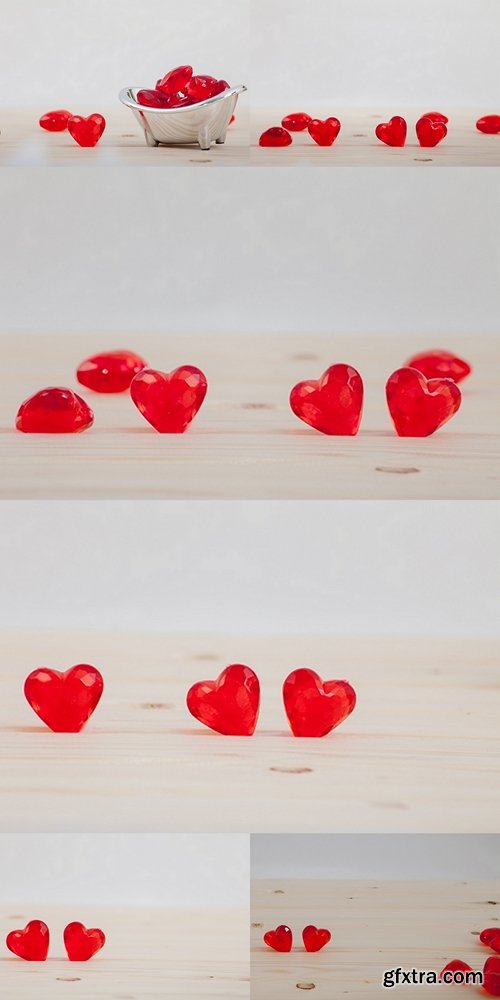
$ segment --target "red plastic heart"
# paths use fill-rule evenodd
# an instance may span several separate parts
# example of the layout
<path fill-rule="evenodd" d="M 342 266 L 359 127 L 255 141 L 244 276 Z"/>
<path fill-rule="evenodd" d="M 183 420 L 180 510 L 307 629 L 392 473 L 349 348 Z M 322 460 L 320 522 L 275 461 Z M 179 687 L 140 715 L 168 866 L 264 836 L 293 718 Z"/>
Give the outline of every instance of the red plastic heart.
<path fill-rule="evenodd" d="M 480 942 L 491 948 L 494 952 L 500 953 L 500 928 L 487 928 L 480 933 Z"/>
<path fill-rule="evenodd" d="M 130 392 L 133 402 L 147 421 L 160 433 L 183 433 L 197 414 L 205 398 L 208 386 L 206 378 L 201 370 L 193 366 L 183 365 L 169 373 L 165 373 L 148 368 L 143 369 L 133 379 L 130 386 Z"/>
<path fill-rule="evenodd" d="M 210 75 L 196 75 L 191 78 L 185 88 L 185 92 L 197 103 L 208 99 L 214 95 L 214 89 L 216 89 L 219 81 Z"/>
<path fill-rule="evenodd" d="M 71 112 L 64 109 L 60 109 L 58 110 L 50 111 L 46 113 L 39 119 L 39 123 L 42 128 L 50 132 L 61 132 L 67 130 L 69 120 L 72 116 Z"/>
<path fill-rule="evenodd" d="M 6 946 L 12 953 L 26 961 L 39 962 L 46 961 L 48 953 L 50 940 L 50 934 L 49 929 L 43 921 L 35 920 L 31 920 L 23 930 L 16 930 L 12 931 L 7 935 L 6 942 Z"/>
<path fill-rule="evenodd" d="M 82 147 L 95 147 L 99 141 L 106 127 L 106 120 L 101 114 L 95 113 L 86 118 L 81 116 L 72 116 L 68 121 L 68 130 L 74 140 Z"/>
<path fill-rule="evenodd" d="M 167 94 L 175 94 L 184 91 L 189 83 L 193 76 L 193 68 L 189 65 L 185 65 L 174 68 L 161 78 L 157 83 L 157 89 L 162 91 Z"/>
<path fill-rule="evenodd" d="M 420 146 L 428 148 L 434 147 L 444 139 L 447 134 L 447 127 L 445 123 L 441 121 L 435 121 L 428 117 L 423 116 L 416 124 L 416 133 Z"/>
<path fill-rule="evenodd" d="M 263 937 L 264 943 L 277 952 L 290 952 L 292 948 L 293 938 L 291 929 L 286 925 L 279 925 L 275 930 L 271 930 L 265 933 Z"/>
<path fill-rule="evenodd" d="M 283 118 L 281 124 L 284 129 L 290 132 L 298 132 L 306 130 L 308 126 L 313 120 L 311 116 L 306 113 L 300 112 L 292 113 Z"/>
<path fill-rule="evenodd" d="M 324 120 L 314 119 L 308 123 L 307 128 L 310 136 L 318 145 L 326 147 L 332 145 L 340 132 L 341 124 L 337 118 L 333 117 Z"/>
<path fill-rule="evenodd" d="M 489 995 L 499 997 L 500 995 L 500 957 L 492 956 L 486 960 L 483 971 L 483 988 Z"/>
<path fill-rule="evenodd" d="M 394 116 L 386 123 L 381 123 L 377 125 L 375 130 L 377 138 L 384 143 L 393 147 L 404 147 L 407 133 L 407 124 L 404 118 L 398 116 Z"/>
<path fill-rule="evenodd" d="M 200 722 L 217 733 L 228 736 L 252 736 L 257 725 L 260 703 L 260 685 L 258 677 L 250 667 L 240 664 L 232 664 L 225 668 L 216 680 L 199 681 L 189 689 L 186 700 L 189 712 Z"/>
<path fill-rule="evenodd" d="M 436 122 L 447 124 L 449 120 L 447 116 L 440 112 L 432 111 L 424 113 L 421 117 L 430 119 L 431 121 Z"/>
<path fill-rule="evenodd" d="M 39 718 L 54 732 L 69 732 L 76 733 L 81 731 L 93 713 L 99 702 L 103 692 L 104 682 L 101 674 L 95 667 L 85 664 L 79 664 L 63 672 L 44 667 L 34 670 L 25 681 L 24 690 L 25 697 Z"/>
<path fill-rule="evenodd" d="M 292 143 L 292 137 L 286 129 L 279 127 L 271 127 L 261 134 L 259 141 L 259 145 L 262 147 L 286 147 Z"/>
<path fill-rule="evenodd" d="M 331 933 L 328 929 L 318 928 L 313 925 L 308 925 L 303 930 L 302 935 L 304 946 L 307 952 L 318 952 L 330 942 L 331 938 Z"/>
<path fill-rule="evenodd" d="M 93 424 L 94 414 L 85 401 L 77 394 L 66 388 L 50 387 L 36 393 L 21 404 L 16 416 L 16 428 L 25 433 L 77 433 L 85 430 Z"/>
<path fill-rule="evenodd" d="M 158 90 L 140 89 L 136 95 L 136 101 L 143 106 L 164 109 L 172 106 L 172 101 L 170 96 Z"/>
<path fill-rule="evenodd" d="M 332 435 L 352 436 L 358 433 L 363 407 L 363 382 L 359 373 L 351 365 L 337 364 L 328 368 L 319 379 L 300 382 L 290 391 L 290 406 L 295 415 L 312 427 L 325 434 Z"/>
<path fill-rule="evenodd" d="M 471 365 L 466 361 L 462 359 L 450 352 L 439 350 L 423 352 L 415 355 L 406 362 L 405 367 L 415 368 L 423 374 L 427 379 L 438 378 L 450 378 L 457 384 L 467 377 L 472 371 Z"/>
<path fill-rule="evenodd" d="M 127 351 L 113 351 L 94 355 L 81 362 L 77 369 L 77 378 L 80 383 L 98 393 L 119 393 L 128 389 L 134 376 L 147 366 L 147 362 L 135 353 Z"/>
<path fill-rule="evenodd" d="M 419 437 L 428 437 L 453 417 L 460 407 L 462 398 L 460 390 L 452 379 L 428 379 L 416 369 L 405 367 L 394 372 L 389 378 L 386 385 L 387 404 L 398 436 Z"/>
<path fill-rule="evenodd" d="M 81 922 L 71 922 L 65 929 L 63 934 L 65 947 L 70 961 L 81 962 L 85 962 L 91 959 L 98 951 L 102 949 L 105 943 L 105 935 L 102 930 L 95 928 L 87 929 Z"/>
<path fill-rule="evenodd" d="M 477 119 L 476 126 L 477 130 L 485 134 L 500 134 L 500 115 L 487 115 Z"/>
<path fill-rule="evenodd" d="M 471 972 L 472 970 L 471 966 L 459 959 L 451 960 L 442 970 L 440 974 L 440 978 L 442 978 L 444 974 L 448 972 L 452 973 L 459 972 Z"/>
<path fill-rule="evenodd" d="M 356 703 L 356 692 L 346 680 L 333 680 L 323 681 L 316 672 L 308 668 L 299 668 L 288 675 L 283 686 L 283 694 L 284 706 L 293 735 L 297 737 L 323 737 L 341 724 L 354 710 Z"/>

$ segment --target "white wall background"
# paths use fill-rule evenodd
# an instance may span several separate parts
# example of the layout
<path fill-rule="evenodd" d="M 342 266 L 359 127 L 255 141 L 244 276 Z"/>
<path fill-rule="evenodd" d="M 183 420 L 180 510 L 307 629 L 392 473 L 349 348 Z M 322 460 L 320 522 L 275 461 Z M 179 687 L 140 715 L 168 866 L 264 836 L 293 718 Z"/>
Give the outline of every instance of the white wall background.
<path fill-rule="evenodd" d="M 421 111 L 484 105 L 485 111 L 499 111 L 498 39 L 500 32 L 500 6 L 497 0 L 308 0 L 252 0 L 252 51 L 251 94 L 253 103 L 269 107 L 282 106 L 289 111 L 325 106 L 332 113 L 346 105 L 385 106 L 397 113 L 398 107 L 418 107 Z"/>
<path fill-rule="evenodd" d="M 500 879 L 500 837 L 496 835 L 370 835 L 364 834 L 326 835 L 251 835 L 251 878 L 291 879 L 300 878 L 399 880 L 412 879 Z"/>
<path fill-rule="evenodd" d="M 248 901 L 249 861 L 249 839 L 246 835 L 196 834 L 38 834 L 23 833 L 0 835 L 0 900 L 12 903 L 79 904 L 195 906 L 246 906 Z"/>
<path fill-rule="evenodd" d="M 233 633 L 244 632 L 357 635 L 498 636 L 500 504 L 493 502 L 241 502 L 124 501 L 23 502 L 3 501 L 0 513 L 0 628 L 90 628 Z"/>
<path fill-rule="evenodd" d="M 181 171 L 129 168 L 108 170 L 3 169 L 0 195 L 2 264 L 0 331 L 117 331 L 132 343 L 135 331 L 220 333 L 224 332 L 413 334 L 439 346 L 458 333 L 499 334 L 498 291 L 500 280 L 500 187 L 496 169 L 444 169 L 423 173 L 391 169 L 245 170 Z"/>
<path fill-rule="evenodd" d="M 46 110 L 74 105 L 69 109 L 82 114 L 105 110 L 117 104 L 119 90 L 128 85 L 154 86 L 157 78 L 178 64 L 192 63 L 197 73 L 206 73 L 226 79 L 232 84 L 247 82 L 249 35 L 249 0 L 138 0 L 38 0 L 1 0 L 1 30 L 0 105 Z"/>

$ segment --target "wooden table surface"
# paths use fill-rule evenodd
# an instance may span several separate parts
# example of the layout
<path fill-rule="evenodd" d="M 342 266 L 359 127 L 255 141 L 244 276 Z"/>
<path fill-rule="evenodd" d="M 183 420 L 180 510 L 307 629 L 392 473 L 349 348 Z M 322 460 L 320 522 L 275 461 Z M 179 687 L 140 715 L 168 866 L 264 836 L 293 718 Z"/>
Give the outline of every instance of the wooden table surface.
<path fill-rule="evenodd" d="M 0 109 L 0 166 L 69 166 L 118 166 L 122 165 L 139 166 L 228 166 L 247 165 L 249 158 L 249 132 L 247 103 L 244 96 L 237 105 L 235 122 L 229 127 L 225 144 L 212 146 L 211 151 L 204 151 L 196 146 L 161 147 L 149 148 L 146 144 L 143 131 L 130 109 L 117 103 L 114 107 L 97 109 L 106 117 L 107 127 L 97 147 L 86 149 L 78 146 L 68 133 L 49 133 L 40 128 L 38 121 L 44 109 L 22 110 Z"/>
<path fill-rule="evenodd" d="M 185 1000 L 208 1000 L 212 998 L 245 998 L 249 997 L 248 914 L 244 908 L 195 909 L 152 907 L 95 907 L 76 905 L 72 908 L 48 906 L 41 900 L 28 905 L 2 903 L 0 913 L 2 951 L 0 959 L 1 995 L 7 1000 L 121 1000 L 162 1000 L 166 997 Z M 45 920 L 51 931 L 50 953 L 46 963 L 26 963 L 8 952 L 3 942 L 9 930 L 23 927 L 32 918 Z M 90 926 L 99 927 L 106 933 L 105 948 L 87 963 L 69 963 L 64 950 L 62 931 L 66 924 L 76 918 Z"/>
<path fill-rule="evenodd" d="M 444 345 L 419 337 L 302 336 L 149 336 L 125 337 L 92 335 L 3 336 L 0 342 L 5 363 L 0 372 L 0 498 L 50 498 L 433 499 L 497 499 L 500 495 L 500 338 L 458 337 Z M 206 372 L 210 384 L 207 400 L 185 435 L 160 435 L 141 417 L 128 396 L 95 394 L 79 386 L 74 375 L 77 364 L 92 353 L 121 347 L 139 351 L 153 366 L 167 371 L 182 363 L 195 364 Z M 463 383 L 463 405 L 453 420 L 430 438 L 398 438 L 393 429 L 385 402 L 385 381 L 391 372 L 405 363 L 412 352 L 434 346 L 451 348 L 472 362 L 475 373 Z M 345 360 L 359 369 L 365 381 L 364 417 L 359 436 L 345 438 L 322 435 L 297 419 L 288 406 L 289 389 L 301 379 L 318 377 L 329 364 Z M 65 385 L 85 395 L 95 411 L 95 426 L 80 435 L 25 435 L 15 430 L 15 415 L 22 400 L 47 385 Z"/>
<path fill-rule="evenodd" d="M 500 828 L 499 776 L 500 770 L 500 644 L 489 641 L 344 639 L 321 637 L 186 636 L 88 632 L 80 633 L 0 632 L 0 759 L 9 763 L 0 770 L 0 830 L 122 831 L 353 832 L 497 832 Z M 96 664 L 106 678 L 103 700 L 81 734 L 55 734 L 43 726 L 23 698 L 23 681 L 31 670 L 42 665 L 63 669 L 80 662 Z M 187 689 L 197 680 L 215 677 L 231 661 L 250 664 L 261 677 L 263 699 L 258 729 L 252 738 L 219 736 L 195 721 L 184 706 Z M 341 727 L 323 739 L 296 739 L 290 734 L 281 701 L 281 685 L 290 670 L 307 664 L 326 677 L 347 677 L 358 691 L 358 708 Z"/>
<path fill-rule="evenodd" d="M 420 148 L 415 133 L 415 123 L 427 109 L 413 108 L 352 108 L 316 109 L 304 108 L 291 110 L 304 110 L 323 119 L 334 114 L 342 123 L 341 132 L 332 147 L 317 147 L 307 132 L 293 133 L 293 144 L 284 148 L 262 148 L 257 144 L 263 131 L 273 125 L 280 125 L 282 119 L 289 109 L 252 109 L 250 130 L 251 144 L 250 160 L 253 166 L 403 166 L 422 168 L 426 166 L 500 166 L 500 135 L 484 135 L 475 128 L 476 119 L 488 113 L 494 113 L 489 109 L 443 109 L 449 118 L 448 136 L 435 148 Z M 403 115 L 408 125 L 407 141 L 405 147 L 393 148 L 382 143 L 375 137 L 375 128 L 378 123 L 387 121 L 395 114 Z"/>
<path fill-rule="evenodd" d="M 310 989 L 315 1000 L 326 1000 L 345 995 L 352 998 L 382 996 L 383 971 L 399 968 L 440 972 L 451 959 L 460 958 L 479 972 L 492 952 L 478 942 L 478 935 L 483 928 L 496 925 L 499 919 L 500 885 L 498 881 L 439 881 L 255 880 L 252 884 L 251 1000 L 294 1000 Z M 289 924 L 299 945 L 288 954 L 279 954 L 267 948 L 262 941 L 263 933 L 281 923 Z M 333 941 L 320 952 L 309 954 L 302 949 L 301 930 L 310 923 L 331 929 Z M 388 995 L 426 995 L 426 986 L 404 984 L 391 990 Z M 428 995 L 457 996 L 457 985 L 427 986 Z M 473 997 L 486 996 L 479 987 L 470 985 L 465 993 Z"/>

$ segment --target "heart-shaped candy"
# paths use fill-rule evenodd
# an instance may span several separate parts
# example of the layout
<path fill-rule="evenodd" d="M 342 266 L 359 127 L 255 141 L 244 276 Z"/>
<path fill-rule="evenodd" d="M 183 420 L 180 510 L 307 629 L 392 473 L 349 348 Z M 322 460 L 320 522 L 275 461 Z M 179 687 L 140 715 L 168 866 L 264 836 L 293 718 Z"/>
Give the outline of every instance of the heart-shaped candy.
<path fill-rule="evenodd" d="M 281 124 L 284 129 L 290 132 L 297 132 L 304 131 L 313 120 L 311 116 L 306 113 L 299 112 L 297 113 L 291 113 L 283 118 Z"/>
<path fill-rule="evenodd" d="M 323 737 L 343 722 L 354 710 L 356 703 L 356 692 L 346 680 L 333 680 L 323 681 L 316 672 L 308 668 L 300 668 L 291 672 L 285 680 L 283 687 L 284 706 L 293 735 L 297 737 Z"/>
<path fill-rule="evenodd" d="M 193 366 L 183 365 L 169 373 L 165 373 L 148 368 L 144 369 L 133 378 L 130 387 L 131 398 L 145 419 L 160 433 L 183 433 L 195 417 L 203 402 L 208 388 L 206 377 L 201 370 Z"/>
<path fill-rule="evenodd" d="M 69 120 L 72 116 L 72 112 L 63 109 L 46 112 L 39 120 L 40 126 L 44 129 L 51 132 L 61 132 L 67 130 Z"/>
<path fill-rule="evenodd" d="M 101 114 L 95 113 L 87 117 L 75 115 L 68 120 L 68 130 L 74 140 L 82 147 L 93 147 L 97 145 L 106 127 L 106 120 Z"/>
<path fill-rule="evenodd" d="M 81 663 L 63 672 L 44 667 L 36 669 L 27 677 L 24 687 L 25 697 L 39 718 L 54 732 L 80 732 L 87 722 L 97 706 L 103 692 L 104 682 L 101 674 L 95 667 Z"/>
<path fill-rule="evenodd" d="M 494 951 L 500 954 L 500 927 L 495 928 L 488 928 L 482 931 L 480 935 L 480 941 L 489 947 Z"/>
<path fill-rule="evenodd" d="M 447 124 L 449 120 L 447 116 L 440 112 L 433 111 L 425 113 L 421 116 L 429 119 L 434 122 L 438 122 L 442 123 Z"/>
<path fill-rule="evenodd" d="M 340 131 L 341 127 L 341 123 L 336 117 L 330 117 L 325 120 L 314 119 L 308 123 L 307 128 L 312 139 L 320 146 L 328 147 L 332 146 Z"/>
<path fill-rule="evenodd" d="M 90 356 L 77 367 L 77 378 L 80 383 L 96 392 L 103 393 L 119 393 L 128 389 L 134 376 L 147 366 L 147 362 L 135 353 L 127 351 L 113 351 Z"/>
<path fill-rule="evenodd" d="M 105 943 L 105 935 L 102 930 L 97 928 L 87 929 L 81 922 L 71 922 L 65 929 L 63 934 L 65 947 L 70 961 L 81 962 L 85 962 L 91 959 L 98 951 L 102 949 Z"/>
<path fill-rule="evenodd" d="M 440 974 L 441 979 L 445 973 L 466 972 L 471 972 L 472 970 L 471 966 L 459 959 L 451 960 L 442 970 Z"/>
<path fill-rule="evenodd" d="M 363 382 L 361 376 L 353 367 L 343 364 L 336 364 L 328 368 L 319 379 L 300 382 L 290 391 L 290 407 L 297 417 L 317 430 L 329 435 L 357 435 L 361 419 L 363 404 Z"/>
<path fill-rule="evenodd" d="M 394 116 L 386 123 L 381 123 L 377 125 L 375 130 L 377 138 L 384 143 L 390 146 L 397 147 L 404 147 L 407 133 L 407 124 L 404 118 L 398 116 Z"/>
<path fill-rule="evenodd" d="M 261 134 L 259 141 L 259 145 L 262 147 L 286 147 L 292 143 L 292 137 L 288 131 L 281 127 L 271 127 Z"/>
<path fill-rule="evenodd" d="M 199 721 L 216 732 L 228 736 L 250 736 L 254 733 L 258 718 L 260 703 L 260 685 L 258 677 L 250 667 L 240 664 L 233 664 L 225 668 L 216 680 L 201 681 L 194 684 L 187 693 L 187 706 L 190 713 Z"/>
<path fill-rule="evenodd" d="M 293 938 L 291 929 L 286 925 L 280 925 L 274 930 L 270 930 L 264 934 L 263 939 L 265 944 L 277 952 L 290 952 L 292 948 Z"/>
<path fill-rule="evenodd" d="M 387 404 L 398 436 L 423 437 L 431 435 L 458 411 L 462 399 L 460 389 L 452 379 L 426 379 L 422 373 L 413 368 L 405 367 L 394 372 L 387 381 L 386 388 Z"/>
<path fill-rule="evenodd" d="M 36 393 L 21 404 L 16 416 L 16 428 L 25 433 L 75 433 L 83 431 L 93 425 L 94 414 L 87 404 L 80 396 L 68 389 L 59 387 L 49 387 Z"/>
<path fill-rule="evenodd" d="M 331 941 L 331 933 L 328 929 L 318 928 L 313 925 L 308 925 L 302 930 L 302 935 L 304 946 L 307 952 L 318 952 Z"/>
<path fill-rule="evenodd" d="M 136 93 L 136 101 L 143 106 L 155 108 L 168 108 L 172 106 L 172 96 L 168 95 L 162 91 L 158 90 L 142 89 Z"/>
<path fill-rule="evenodd" d="M 483 988 L 490 996 L 500 997 L 500 957 L 496 956 L 491 956 L 486 960 L 483 971 Z"/>
<path fill-rule="evenodd" d="M 31 920 L 23 930 L 16 930 L 12 931 L 7 935 L 6 942 L 6 946 L 12 953 L 26 961 L 41 962 L 46 961 L 48 953 L 50 940 L 49 928 L 43 921 L 35 920 Z"/>
<path fill-rule="evenodd" d="M 167 73 L 164 77 L 157 82 L 157 89 L 168 94 L 175 94 L 183 92 L 193 77 L 193 67 L 189 65 L 184 65 L 175 68 Z"/>
<path fill-rule="evenodd" d="M 436 121 L 429 117 L 423 116 L 416 124 L 416 133 L 420 146 L 425 147 L 434 147 L 444 139 L 447 134 L 447 125 L 442 121 Z"/>
<path fill-rule="evenodd" d="M 476 128 L 481 132 L 485 134 L 500 134 L 500 115 L 493 114 L 495 115 L 487 115 L 478 119 L 476 123 Z"/>
<path fill-rule="evenodd" d="M 406 362 L 405 367 L 414 368 L 421 372 L 427 379 L 438 378 L 450 378 L 457 384 L 467 377 L 470 374 L 472 369 L 469 363 L 450 352 L 439 350 L 433 350 L 414 355 Z"/>

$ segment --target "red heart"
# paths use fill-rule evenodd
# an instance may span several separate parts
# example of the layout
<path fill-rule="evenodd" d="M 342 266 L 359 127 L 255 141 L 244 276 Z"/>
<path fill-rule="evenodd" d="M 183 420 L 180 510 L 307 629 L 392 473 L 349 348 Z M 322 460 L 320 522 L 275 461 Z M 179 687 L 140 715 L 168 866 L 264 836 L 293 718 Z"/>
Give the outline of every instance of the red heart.
<path fill-rule="evenodd" d="M 476 128 L 481 132 L 485 134 L 500 134 L 500 115 L 487 115 L 478 119 L 476 123 Z"/>
<path fill-rule="evenodd" d="M 457 384 L 469 375 L 472 369 L 468 362 L 447 351 L 435 350 L 424 352 L 415 355 L 407 361 L 405 367 L 415 368 L 423 374 L 427 379 L 438 378 L 450 378 Z"/>
<path fill-rule="evenodd" d="M 184 91 L 193 76 L 193 68 L 189 65 L 184 65 L 175 68 L 167 73 L 164 77 L 157 82 L 157 89 L 163 91 L 167 94 L 175 94 Z"/>
<path fill-rule="evenodd" d="M 39 120 L 40 126 L 44 129 L 51 132 L 59 132 L 66 131 L 68 126 L 68 120 L 72 117 L 72 113 L 64 109 L 60 109 L 58 110 L 50 111 L 43 115 Z"/>
<path fill-rule="evenodd" d="M 284 147 L 290 145 L 292 142 L 292 137 L 286 129 L 279 127 L 271 127 L 261 134 L 259 141 L 259 145 L 262 147 Z"/>
<path fill-rule="evenodd" d="M 500 997 L 500 957 L 492 956 L 486 960 L 483 971 L 483 987 L 487 993 L 493 996 Z"/>
<path fill-rule="evenodd" d="M 183 433 L 195 417 L 203 402 L 208 388 L 206 378 L 201 370 L 192 366 L 184 365 L 169 373 L 165 373 L 147 368 L 138 373 L 131 382 L 130 389 L 132 400 L 146 420 L 160 433 Z"/>
<path fill-rule="evenodd" d="M 363 382 L 361 376 L 353 367 L 343 364 L 337 364 L 328 368 L 319 379 L 300 382 L 290 391 L 290 407 L 297 417 L 317 430 L 330 435 L 357 435 L 361 419 L 363 403 Z"/>
<path fill-rule="evenodd" d="M 407 124 L 404 118 L 398 116 L 394 116 L 386 123 L 380 123 L 375 130 L 377 138 L 384 143 L 390 146 L 397 147 L 404 147 L 407 133 Z"/>
<path fill-rule="evenodd" d="M 447 127 L 445 123 L 441 121 L 436 121 L 429 117 L 423 116 L 416 124 L 416 132 L 419 143 L 422 147 L 433 147 L 443 140 L 447 133 Z"/>
<path fill-rule="evenodd" d="M 263 939 L 266 945 L 278 952 L 290 952 L 292 948 L 293 938 L 291 929 L 286 925 L 280 925 L 274 930 L 272 930 L 265 933 Z"/>
<path fill-rule="evenodd" d="M 103 948 L 106 939 L 103 931 L 97 928 L 87 929 L 81 922 L 73 922 L 66 926 L 63 934 L 65 947 L 70 961 L 79 961 L 84 962 L 90 960 L 97 952 Z"/>
<path fill-rule="evenodd" d="M 168 108 L 172 106 L 172 97 L 158 90 L 140 89 L 136 95 L 136 101 L 143 106 L 157 108 Z"/>
<path fill-rule="evenodd" d="M 425 113 L 421 116 L 429 119 L 434 122 L 439 122 L 447 124 L 449 120 L 448 117 L 440 112 L 431 111 Z"/>
<path fill-rule="evenodd" d="M 187 706 L 190 713 L 199 721 L 221 735 L 241 736 L 252 736 L 255 730 L 260 706 L 260 686 L 258 677 L 251 668 L 240 664 L 233 664 L 224 669 L 215 681 L 201 681 L 194 684 L 187 693 Z"/>
<path fill-rule="evenodd" d="M 80 396 L 68 389 L 57 387 L 49 387 L 36 393 L 21 404 L 16 416 L 16 428 L 25 433 L 74 433 L 83 431 L 93 424 L 94 414 L 88 405 Z"/>
<path fill-rule="evenodd" d="M 289 114 L 283 118 L 281 124 L 284 129 L 290 132 L 297 132 L 304 131 L 313 120 L 311 116 L 306 113 L 300 112 Z"/>
<path fill-rule="evenodd" d="M 106 120 L 101 114 L 95 113 L 86 118 L 81 116 L 72 116 L 68 121 L 68 130 L 75 141 L 82 147 L 93 147 L 97 145 L 106 127 Z"/>
<path fill-rule="evenodd" d="M 318 928 L 313 925 L 309 925 L 304 928 L 302 933 L 303 941 L 306 951 L 311 952 L 319 952 L 324 946 L 330 942 L 331 938 L 331 932 L 327 929 Z"/>
<path fill-rule="evenodd" d="M 341 127 L 340 121 L 334 117 L 330 117 L 325 120 L 314 119 L 308 123 L 307 128 L 310 135 L 317 144 L 321 146 L 331 146 L 339 134 Z"/>
<path fill-rule="evenodd" d="M 489 947 L 494 951 L 500 953 L 500 928 L 489 928 L 482 931 L 480 935 L 480 941 Z"/>
<path fill-rule="evenodd" d="M 457 959 L 449 962 L 443 969 L 440 974 L 440 978 L 443 978 L 444 973 L 448 972 L 452 973 L 457 972 L 471 972 L 472 970 L 471 966 L 459 959 Z"/>
<path fill-rule="evenodd" d="M 316 672 L 308 668 L 299 668 L 288 675 L 283 686 L 283 697 L 285 709 L 292 732 L 297 737 L 322 737 L 341 724 L 354 710 L 356 703 L 356 692 L 346 680 L 333 680 L 323 681 Z"/>
<path fill-rule="evenodd" d="M 50 939 L 50 934 L 49 929 L 43 921 L 35 920 L 31 920 L 23 930 L 15 930 L 10 932 L 6 939 L 6 945 L 9 950 L 17 956 L 27 961 L 37 961 L 41 962 L 46 960 L 48 954 Z"/>
<path fill-rule="evenodd" d="M 387 403 L 398 436 L 423 437 L 431 435 L 458 411 L 462 399 L 460 390 L 452 379 L 428 379 L 416 369 L 405 367 L 394 372 L 387 381 L 386 388 Z"/>
<path fill-rule="evenodd" d="M 103 693 L 104 681 L 99 671 L 91 665 L 81 664 L 62 672 L 44 667 L 34 670 L 25 681 L 24 690 L 25 697 L 39 718 L 54 732 L 80 732 L 93 713 Z"/>
<path fill-rule="evenodd" d="M 95 355 L 88 358 L 77 367 L 77 378 L 80 383 L 96 392 L 103 393 L 119 393 L 128 389 L 134 376 L 147 366 L 147 362 L 135 353 L 127 351 L 113 351 Z"/>

